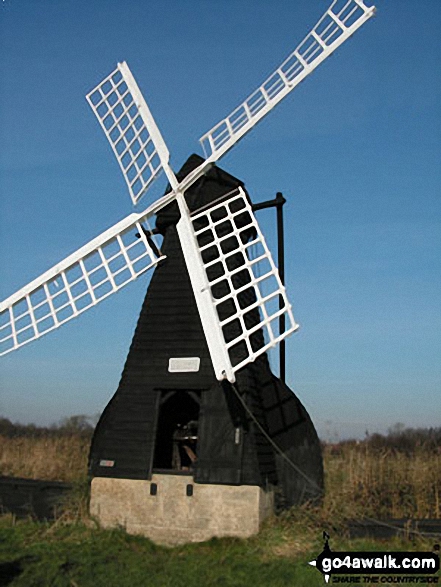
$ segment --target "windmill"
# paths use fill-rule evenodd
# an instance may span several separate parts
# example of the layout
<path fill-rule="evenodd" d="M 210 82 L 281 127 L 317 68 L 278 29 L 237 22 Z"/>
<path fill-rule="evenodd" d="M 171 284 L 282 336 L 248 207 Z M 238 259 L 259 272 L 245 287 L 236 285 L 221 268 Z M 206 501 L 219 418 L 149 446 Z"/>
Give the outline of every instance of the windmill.
<path fill-rule="evenodd" d="M 206 158 L 192 155 L 176 175 L 169 164 L 169 151 L 128 66 L 124 61 L 86 97 L 105 133 L 123 173 L 133 203 L 137 205 L 162 172 L 170 183 L 166 193 L 142 211 L 128 216 L 0 304 L 0 354 L 8 353 L 47 334 L 105 299 L 147 271 L 155 267 L 118 389 L 106 408 L 95 431 L 90 454 L 90 471 L 93 476 L 91 510 L 107 525 L 121 524 L 163 541 L 171 534 L 180 539 L 203 539 L 212 535 L 252 533 L 277 500 L 280 508 L 319 495 L 323 484 L 319 441 L 306 411 L 284 382 L 272 375 L 266 353 L 298 329 L 277 269 L 255 217 L 253 206 L 242 182 L 217 167 L 216 163 L 289 93 L 375 13 L 363 0 L 334 1 L 314 28 L 283 63 L 244 102 L 200 139 Z M 156 227 L 149 225 L 156 215 Z"/>

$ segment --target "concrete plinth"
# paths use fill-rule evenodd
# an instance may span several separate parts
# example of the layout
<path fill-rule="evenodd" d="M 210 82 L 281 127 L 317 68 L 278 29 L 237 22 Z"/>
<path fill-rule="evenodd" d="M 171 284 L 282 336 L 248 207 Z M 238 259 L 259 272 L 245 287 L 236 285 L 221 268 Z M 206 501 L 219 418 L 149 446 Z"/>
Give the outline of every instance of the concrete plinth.
<path fill-rule="evenodd" d="M 169 545 L 204 541 L 214 537 L 228 536 L 247 537 L 257 533 L 262 520 L 273 512 L 274 496 L 273 491 L 264 491 L 258 486 L 236 486 L 205 484 L 195 484 L 191 475 L 168 475 L 154 474 L 151 481 L 107 478 L 96 477 L 92 480 L 91 491 L 90 512 L 92 516 L 96 517 L 103 527 L 124 527 L 128 533 L 144 535 L 155 542 Z"/>

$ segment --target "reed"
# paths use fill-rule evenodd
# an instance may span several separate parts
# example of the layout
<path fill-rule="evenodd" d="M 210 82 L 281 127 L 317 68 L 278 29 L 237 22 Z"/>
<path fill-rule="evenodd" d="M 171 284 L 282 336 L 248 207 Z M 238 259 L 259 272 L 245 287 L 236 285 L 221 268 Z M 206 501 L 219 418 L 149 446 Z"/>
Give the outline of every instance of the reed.
<path fill-rule="evenodd" d="M 338 512 L 346 517 L 372 516 L 378 518 L 441 518 L 441 451 L 418 446 L 411 452 L 403 452 L 387 449 L 374 450 L 366 443 L 341 445 L 336 447 L 324 446 L 325 479 L 326 489 L 323 507 L 327 512 Z"/>
<path fill-rule="evenodd" d="M 380 518 L 441 518 L 441 452 L 439 448 L 416 446 L 412 451 L 402 452 L 388 448 L 372 448 L 368 442 L 355 443 L 343 443 L 336 445 L 324 445 L 325 493 L 320 515 L 328 519 L 359 518 L 365 516 Z M 55 480 L 81 484 L 87 477 L 87 464 L 90 436 L 80 434 L 58 435 L 50 434 L 41 436 L 26 436 L 10 437 L 0 434 L 0 475 L 47 480 Z"/>
<path fill-rule="evenodd" d="M 87 436 L 76 434 L 62 435 L 53 435 L 41 436 L 37 437 L 29 436 L 7 437 L 0 434 L 0 475 L 34 479 L 70 482 L 76 482 L 84 480 L 87 476 L 87 463 L 90 440 Z"/>

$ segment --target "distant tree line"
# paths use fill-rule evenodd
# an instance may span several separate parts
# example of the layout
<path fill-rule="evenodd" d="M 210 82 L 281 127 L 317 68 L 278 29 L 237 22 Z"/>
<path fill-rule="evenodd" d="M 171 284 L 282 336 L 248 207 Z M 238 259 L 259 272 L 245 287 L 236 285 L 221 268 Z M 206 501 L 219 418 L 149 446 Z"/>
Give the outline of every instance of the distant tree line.
<path fill-rule="evenodd" d="M 375 433 L 367 436 L 364 442 L 371 448 L 375 450 L 387 450 L 409 454 L 419 449 L 422 449 L 430 451 L 441 452 L 441 427 L 421 428 L 407 428 L 401 424 L 397 424 L 389 429 L 386 435 Z"/>
<path fill-rule="evenodd" d="M 8 419 L 0 416 L 0 435 L 10 438 L 17 437 L 51 437 L 73 435 L 77 435 L 91 438 L 98 418 L 85 415 L 75 415 L 62 419 L 60 422 L 52 424 L 49 426 L 38 426 L 34 424 L 29 424 L 13 423 Z"/>
<path fill-rule="evenodd" d="M 371 449 L 375 451 L 389 451 L 410 454 L 420 449 L 437 452 L 441 452 L 441 427 L 421 428 L 408 428 L 398 422 L 384 434 L 376 433 L 372 434 L 366 433 L 364 440 L 347 440 L 332 444 L 333 451 L 337 452 L 346 445 L 355 445 Z M 85 437 L 91 437 L 99 416 L 75 415 L 63 419 L 59 422 L 46 427 L 33 424 L 12 423 L 9 419 L 0 416 L 0 435 L 11 438 L 23 436 L 30 437 L 54 437 L 64 435 L 75 435 Z"/>
<path fill-rule="evenodd" d="M 345 447 L 351 446 L 376 452 L 385 452 L 406 454 L 410 455 L 420 450 L 431 452 L 441 453 L 441 427 L 421 428 L 407 428 L 403 424 L 399 423 L 391 427 L 386 434 L 375 433 L 371 434 L 366 431 L 364 440 L 356 440 L 352 439 L 329 443 L 324 442 L 323 445 L 328 447 L 332 454 L 341 454 Z"/>

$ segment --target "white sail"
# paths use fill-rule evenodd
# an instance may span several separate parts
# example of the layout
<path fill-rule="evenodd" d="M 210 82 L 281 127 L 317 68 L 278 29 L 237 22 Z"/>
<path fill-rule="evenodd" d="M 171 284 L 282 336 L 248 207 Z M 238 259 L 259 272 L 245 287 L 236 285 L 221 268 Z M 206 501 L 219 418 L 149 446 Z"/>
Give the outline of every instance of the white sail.
<path fill-rule="evenodd" d="M 375 13 L 375 6 L 368 7 L 362 0 L 334 0 L 330 7 L 316 25 L 306 37 L 280 66 L 269 76 L 265 82 L 228 116 L 222 120 L 200 138 L 200 142 L 209 161 L 216 161 L 230 149 L 320 64 L 330 55 Z"/>
<path fill-rule="evenodd" d="M 160 174 L 164 170 L 173 188 L 177 184 L 176 179 L 169 165 L 169 152 L 150 111 L 126 63 L 123 62 L 93 90 L 86 97 L 101 125 L 110 143 L 125 178 L 133 203 L 137 204 L 153 182 Z"/>
<path fill-rule="evenodd" d="M 57 328 L 100 302 L 123 287 L 143 273 L 157 264 L 163 257 L 143 226 L 156 208 L 151 209 L 139 214 L 132 214 L 103 233 L 5 300 L 0 303 L 0 356 L 22 346 Z"/>
<path fill-rule="evenodd" d="M 298 329 L 284 287 L 281 282 L 278 271 L 243 190 L 240 188 L 226 199 L 186 218 L 185 210 L 181 210 L 181 219 L 178 229 L 203 327 L 207 341 L 216 377 L 234 382 L 236 372 Z M 279 318 L 284 313 L 286 326 L 284 332 L 279 332 Z"/>

